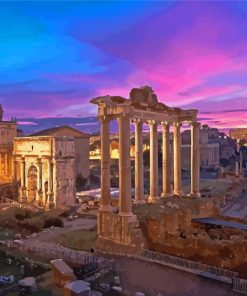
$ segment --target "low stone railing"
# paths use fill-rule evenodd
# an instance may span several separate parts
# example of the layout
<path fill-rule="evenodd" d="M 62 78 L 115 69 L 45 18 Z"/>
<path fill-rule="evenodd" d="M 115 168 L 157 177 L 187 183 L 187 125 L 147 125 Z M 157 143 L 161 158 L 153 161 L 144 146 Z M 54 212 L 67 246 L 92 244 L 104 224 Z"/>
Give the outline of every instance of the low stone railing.
<path fill-rule="evenodd" d="M 247 295 L 247 281 L 246 279 L 234 278 L 233 279 L 233 291 L 235 292 L 239 292 Z"/>
<path fill-rule="evenodd" d="M 161 253 L 154 252 L 149 250 L 143 250 L 140 256 L 147 260 L 167 266 L 186 271 L 192 273 L 200 275 L 206 277 L 214 279 L 227 283 L 232 284 L 234 278 L 236 278 L 240 273 L 236 272 L 204 264 L 173 256 Z"/>
<path fill-rule="evenodd" d="M 19 206 L 21 206 L 21 202 L 20 204 L 19 202 L 8 198 L 2 197 L 0 197 L 0 204 L 9 204 Z"/>

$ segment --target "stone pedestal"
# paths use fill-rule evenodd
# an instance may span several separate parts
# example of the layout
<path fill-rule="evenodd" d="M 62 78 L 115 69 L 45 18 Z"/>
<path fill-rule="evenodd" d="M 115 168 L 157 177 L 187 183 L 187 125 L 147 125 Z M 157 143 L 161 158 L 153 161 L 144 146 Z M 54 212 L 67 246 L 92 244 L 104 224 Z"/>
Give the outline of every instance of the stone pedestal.
<path fill-rule="evenodd" d="M 139 227 L 139 222 L 135 215 L 129 216 L 121 216 L 117 214 L 113 213 L 105 212 L 99 212 L 97 217 L 98 227 L 98 236 L 103 239 L 112 241 L 119 244 L 131 246 L 133 247 L 138 246 L 143 242 L 143 239 L 141 230 Z"/>

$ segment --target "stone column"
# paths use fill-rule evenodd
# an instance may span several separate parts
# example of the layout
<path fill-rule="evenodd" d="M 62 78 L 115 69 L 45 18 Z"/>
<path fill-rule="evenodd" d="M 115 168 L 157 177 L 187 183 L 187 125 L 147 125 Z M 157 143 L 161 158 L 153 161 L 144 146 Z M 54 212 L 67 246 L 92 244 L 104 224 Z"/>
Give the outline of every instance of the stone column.
<path fill-rule="evenodd" d="M 240 151 L 240 174 L 243 174 L 243 154 L 241 150 Z"/>
<path fill-rule="evenodd" d="M 27 196 L 26 195 L 26 167 L 25 160 L 24 157 L 21 161 L 21 199 L 22 201 L 26 201 Z"/>
<path fill-rule="evenodd" d="M 2 153 L 0 153 L 0 175 L 4 174 L 3 173 L 2 168 Z"/>
<path fill-rule="evenodd" d="M 138 203 L 144 200 L 144 193 L 143 174 L 143 147 L 142 130 L 143 124 L 140 120 L 136 119 L 135 122 L 135 199 Z"/>
<path fill-rule="evenodd" d="M 99 119 L 101 123 L 101 200 L 100 211 L 107 212 L 109 212 L 111 208 L 110 203 L 111 203 L 110 186 L 110 137 L 109 124 L 110 122 L 109 118 L 105 117 L 100 117 Z"/>
<path fill-rule="evenodd" d="M 200 197 L 200 123 L 196 122 L 192 122 L 194 123 L 191 123 L 191 191 L 190 195 L 194 197 Z"/>
<path fill-rule="evenodd" d="M 13 165 L 14 177 L 14 181 L 17 181 L 17 162 L 15 158 L 15 156 L 13 160 Z"/>
<path fill-rule="evenodd" d="M 174 191 L 174 195 L 178 196 L 182 196 L 182 189 L 181 170 L 181 142 L 180 129 L 181 123 L 175 123 L 173 124 L 174 130 L 174 139 L 173 143 L 174 149 Z"/>
<path fill-rule="evenodd" d="M 52 160 L 49 160 L 48 163 L 48 190 L 47 195 L 48 193 L 48 199 L 45 206 L 47 207 L 51 207 L 52 204 L 53 206 L 53 194 L 54 196 L 53 191 L 53 164 Z"/>
<path fill-rule="evenodd" d="M 149 202 L 153 202 L 157 200 L 158 198 L 158 149 L 157 129 L 157 124 L 154 120 L 149 122 L 150 126 L 150 191 Z"/>
<path fill-rule="evenodd" d="M 9 170 L 8 161 L 8 152 L 6 152 L 5 155 L 4 165 L 5 171 L 5 175 L 8 175 Z"/>
<path fill-rule="evenodd" d="M 236 176 L 239 176 L 239 162 L 237 159 L 235 162 L 235 172 Z"/>
<path fill-rule="evenodd" d="M 41 202 L 42 204 L 43 190 L 43 184 L 42 175 L 43 171 L 42 173 L 43 168 L 42 165 L 42 159 L 38 159 L 38 182 L 37 199 L 37 203 Z"/>
<path fill-rule="evenodd" d="M 241 174 L 240 161 L 240 156 L 237 155 L 237 159 L 235 163 L 235 172 L 236 176 L 239 176 L 240 172 Z M 237 143 L 236 148 L 237 151 L 240 155 L 240 139 L 237 139 Z"/>
<path fill-rule="evenodd" d="M 120 193 L 119 202 L 119 216 L 132 216 L 132 211 L 131 188 L 131 170 L 130 147 L 130 119 L 128 115 L 121 115 L 119 118 L 119 189 Z"/>
<path fill-rule="evenodd" d="M 48 169 L 48 181 L 47 179 L 48 183 L 48 195 L 50 195 L 51 191 L 51 166 L 50 161 L 49 159 L 47 163 Z"/>
<path fill-rule="evenodd" d="M 162 197 L 168 197 L 172 195 L 171 190 L 171 166 L 170 159 L 169 146 L 170 144 L 169 139 L 169 135 L 170 125 L 166 122 L 162 122 L 162 170 L 163 184 Z"/>

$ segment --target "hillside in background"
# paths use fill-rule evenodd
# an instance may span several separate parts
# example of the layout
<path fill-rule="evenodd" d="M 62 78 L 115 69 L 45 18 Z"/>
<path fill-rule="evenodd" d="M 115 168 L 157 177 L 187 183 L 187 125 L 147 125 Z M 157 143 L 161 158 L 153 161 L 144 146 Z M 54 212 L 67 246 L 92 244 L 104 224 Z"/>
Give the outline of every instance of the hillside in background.
<path fill-rule="evenodd" d="M 23 131 L 25 135 L 27 135 L 46 129 L 59 126 L 68 125 L 81 131 L 87 133 L 98 133 L 100 130 L 100 126 L 98 121 L 96 117 L 78 118 L 61 117 L 57 117 L 55 118 L 23 118 L 17 119 L 18 124 L 18 128 L 19 128 Z"/>
<path fill-rule="evenodd" d="M 17 119 L 18 124 L 18 128 L 22 130 L 25 135 L 29 135 L 36 132 L 46 129 L 60 126 L 67 125 L 77 129 L 83 132 L 91 134 L 98 133 L 100 132 L 100 125 L 96 117 L 75 118 L 71 117 L 55 117 L 53 118 L 23 118 Z M 118 126 L 117 121 L 111 121 L 111 132 L 118 132 Z"/>

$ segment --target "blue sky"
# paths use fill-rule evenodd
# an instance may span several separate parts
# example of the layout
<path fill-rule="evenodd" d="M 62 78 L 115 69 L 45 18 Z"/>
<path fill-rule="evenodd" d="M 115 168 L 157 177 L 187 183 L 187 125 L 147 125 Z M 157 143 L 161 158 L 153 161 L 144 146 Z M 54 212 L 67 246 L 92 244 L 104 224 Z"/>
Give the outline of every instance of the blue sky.
<path fill-rule="evenodd" d="M 181 106 L 185 108 L 198 108 L 202 115 L 207 113 L 207 123 L 222 128 L 246 126 L 247 78 L 247 2 L 211 1 L 207 2 L 197 1 L 135 1 L 89 2 L 67 1 L 31 1 L 5 2 L 0 3 L 0 100 L 6 111 L 6 117 L 14 116 L 21 117 L 90 116 L 96 114 L 95 106 L 89 104 L 90 99 L 99 95 L 120 95 L 128 97 L 130 88 L 148 84 L 153 87 L 161 101 L 172 106 Z"/>

